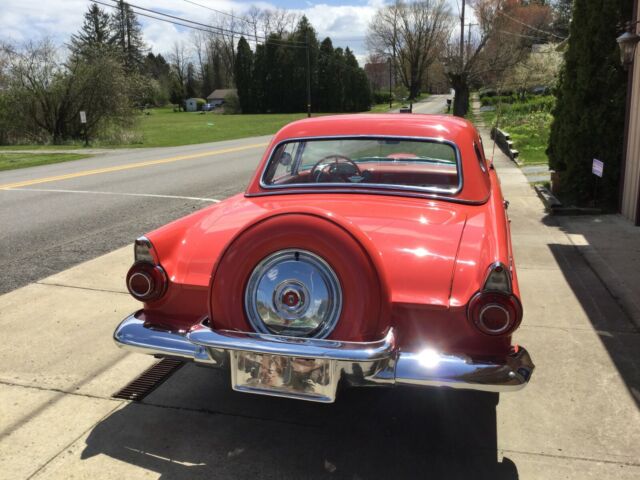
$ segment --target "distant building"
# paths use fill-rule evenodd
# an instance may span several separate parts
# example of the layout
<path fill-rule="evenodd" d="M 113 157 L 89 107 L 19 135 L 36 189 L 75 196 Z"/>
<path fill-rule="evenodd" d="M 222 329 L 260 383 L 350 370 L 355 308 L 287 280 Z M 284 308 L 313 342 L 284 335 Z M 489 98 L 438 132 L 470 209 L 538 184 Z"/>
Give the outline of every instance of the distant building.
<path fill-rule="evenodd" d="M 229 95 L 237 95 L 237 89 L 215 89 L 211 94 L 207 96 L 207 103 L 215 107 L 221 106 L 224 102 L 225 98 Z"/>
<path fill-rule="evenodd" d="M 380 91 L 385 92 L 389 91 L 390 75 L 390 62 L 384 62 L 380 63 L 366 63 L 364 69 L 371 86 L 372 91 Z"/>
<path fill-rule="evenodd" d="M 198 111 L 198 99 L 196 98 L 190 98 L 185 101 L 185 110 L 188 112 L 194 112 Z"/>

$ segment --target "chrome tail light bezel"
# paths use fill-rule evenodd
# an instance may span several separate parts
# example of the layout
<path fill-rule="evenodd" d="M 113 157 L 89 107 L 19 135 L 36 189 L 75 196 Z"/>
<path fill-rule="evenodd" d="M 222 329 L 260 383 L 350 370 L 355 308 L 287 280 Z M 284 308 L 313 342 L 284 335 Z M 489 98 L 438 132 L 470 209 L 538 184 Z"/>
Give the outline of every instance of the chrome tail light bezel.
<path fill-rule="evenodd" d="M 474 294 L 468 303 L 467 316 L 470 322 L 483 334 L 491 336 L 503 336 L 511 334 L 521 323 L 523 315 L 523 308 L 520 300 L 513 292 L 513 287 L 511 271 L 507 266 L 500 262 L 496 262 L 490 265 L 482 289 Z M 491 328 L 490 323 L 483 318 L 489 308 L 503 311 L 507 317 L 503 325 L 498 328 Z"/>

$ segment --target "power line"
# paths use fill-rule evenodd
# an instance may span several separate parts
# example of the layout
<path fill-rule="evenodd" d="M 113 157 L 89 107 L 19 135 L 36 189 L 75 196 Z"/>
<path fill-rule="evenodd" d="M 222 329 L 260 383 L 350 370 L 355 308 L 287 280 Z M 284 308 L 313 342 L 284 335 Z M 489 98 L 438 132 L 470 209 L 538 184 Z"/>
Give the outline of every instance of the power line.
<path fill-rule="evenodd" d="M 276 41 L 244 31 L 237 31 L 217 26 L 210 25 L 169 14 L 136 5 L 129 2 L 125 2 L 131 7 L 137 10 L 136 13 L 147 17 L 150 15 L 144 15 L 139 11 L 147 12 L 159 16 L 166 17 L 179 22 L 184 22 L 178 25 L 188 28 L 192 27 L 189 25 L 185 25 L 184 23 L 194 24 L 199 30 L 203 28 L 212 33 L 217 33 L 221 34 L 245 36 L 257 42 L 260 41 L 272 43 L 276 43 Z M 115 5 L 101 3 L 94 0 L 90 0 L 112 8 L 118 8 L 119 0 L 109 0 Z M 302 48 L 306 48 L 306 44 L 302 42 L 294 42 L 294 44 L 302 45 Z M 175 22 L 167 22 L 171 24 Z"/>
<path fill-rule="evenodd" d="M 217 13 L 228 16 L 235 19 L 248 23 L 253 26 L 255 26 L 255 22 L 253 22 L 245 18 L 236 16 L 230 13 L 213 8 L 196 2 L 191 0 L 182 0 L 185 2 Z"/>
<path fill-rule="evenodd" d="M 159 13 L 146 8 L 138 7 L 127 2 L 129 6 L 146 11 L 150 11 L 157 15 L 162 15 L 170 18 L 164 18 L 138 11 L 135 12 L 137 15 L 183 27 L 208 33 L 219 34 L 219 28 L 166 14 Z M 260 38 L 265 44 L 269 44 L 292 48 L 307 48 L 307 44 L 299 42 L 292 42 L 284 39 L 280 41 L 266 37 L 258 37 L 254 35 L 246 35 L 255 38 L 256 44 Z M 99 0 L 90 0 L 91 2 L 115 9 L 117 5 L 105 3 Z M 358 71 L 363 68 L 344 64 L 342 66 L 349 70 Z M 317 54 L 326 58 L 334 58 L 318 49 Z M 107 0 L 115 3 L 119 0 Z M 235 34 L 244 35 L 238 32 L 234 32 Z M 227 31 L 225 28 L 221 30 Z M 188 24 L 193 23 L 193 25 Z"/>
<path fill-rule="evenodd" d="M 500 10 L 497 10 L 497 13 L 515 22 L 535 31 L 546 34 L 546 35 L 550 35 L 557 38 L 562 40 L 566 40 L 566 38 L 545 30 L 535 27 L 524 22 L 509 15 L 505 13 Z"/>

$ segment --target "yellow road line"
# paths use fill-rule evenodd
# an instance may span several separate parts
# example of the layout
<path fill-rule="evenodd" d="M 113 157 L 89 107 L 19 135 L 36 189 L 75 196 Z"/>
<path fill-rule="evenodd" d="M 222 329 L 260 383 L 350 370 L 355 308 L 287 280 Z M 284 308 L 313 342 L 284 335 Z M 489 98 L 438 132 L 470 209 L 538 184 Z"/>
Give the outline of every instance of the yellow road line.
<path fill-rule="evenodd" d="M 185 160 L 189 160 L 209 156 L 218 155 L 263 147 L 268 143 L 261 143 L 218 150 L 203 152 L 195 154 L 176 156 L 163 159 L 147 161 L 110 167 L 82 171 L 61 175 L 28 180 L 9 184 L 0 185 L 0 189 L 6 189 L 17 188 L 56 181 L 70 179 L 87 176 L 120 171 L 145 167 L 175 162 Z"/>

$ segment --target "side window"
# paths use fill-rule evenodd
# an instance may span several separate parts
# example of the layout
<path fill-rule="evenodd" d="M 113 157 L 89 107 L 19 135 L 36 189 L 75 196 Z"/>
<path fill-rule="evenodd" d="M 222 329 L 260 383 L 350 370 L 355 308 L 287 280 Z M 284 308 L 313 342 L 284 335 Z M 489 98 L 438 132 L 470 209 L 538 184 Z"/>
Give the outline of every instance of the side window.
<path fill-rule="evenodd" d="M 276 158 L 277 158 L 275 171 L 272 177 L 272 182 L 276 183 L 279 180 L 290 175 L 292 170 L 293 162 L 295 155 L 296 143 L 288 143 L 278 152 Z"/>
<path fill-rule="evenodd" d="M 482 154 L 480 149 L 477 143 L 474 142 L 474 148 L 481 170 L 486 173 L 487 170 L 485 161 Z"/>

